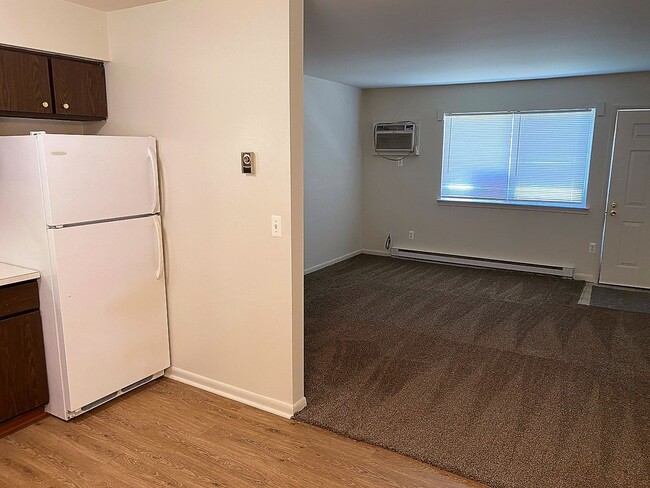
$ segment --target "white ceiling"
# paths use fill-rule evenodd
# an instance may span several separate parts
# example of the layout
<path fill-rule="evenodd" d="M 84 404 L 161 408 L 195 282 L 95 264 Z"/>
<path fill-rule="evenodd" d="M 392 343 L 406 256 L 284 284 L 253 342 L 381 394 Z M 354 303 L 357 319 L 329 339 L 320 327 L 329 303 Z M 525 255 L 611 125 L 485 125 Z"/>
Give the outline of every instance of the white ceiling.
<path fill-rule="evenodd" d="M 160 2 L 166 0 L 66 0 L 66 1 L 104 11 L 111 11 L 124 9 L 152 3 Z"/>
<path fill-rule="evenodd" d="M 650 70 L 650 0 L 305 0 L 305 74 L 360 87 L 400 86 L 498 81 Z"/>

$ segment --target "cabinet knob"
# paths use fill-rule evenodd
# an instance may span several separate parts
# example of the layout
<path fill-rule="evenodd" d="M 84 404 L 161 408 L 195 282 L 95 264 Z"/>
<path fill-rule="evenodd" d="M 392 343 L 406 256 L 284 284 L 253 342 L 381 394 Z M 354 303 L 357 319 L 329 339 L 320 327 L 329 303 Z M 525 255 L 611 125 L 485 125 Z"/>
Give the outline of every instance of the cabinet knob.
<path fill-rule="evenodd" d="M 71 106 L 67 103 L 65 103 L 61 106 L 66 110 L 68 110 L 70 107 Z"/>
<path fill-rule="evenodd" d="M 48 108 L 49 107 L 49 103 L 47 101 L 43 101 L 45 102 L 42 102 L 42 106 L 45 108 Z"/>

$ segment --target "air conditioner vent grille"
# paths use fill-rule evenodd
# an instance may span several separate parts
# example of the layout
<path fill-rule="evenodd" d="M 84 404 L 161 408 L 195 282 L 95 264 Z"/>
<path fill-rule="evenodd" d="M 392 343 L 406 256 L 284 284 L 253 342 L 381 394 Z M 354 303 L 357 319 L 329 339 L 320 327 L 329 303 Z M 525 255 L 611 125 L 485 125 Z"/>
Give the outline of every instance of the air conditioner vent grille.
<path fill-rule="evenodd" d="M 412 138 L 411 134 L 399 133 L 387 133 L 383 134 L 378 134 L 377 139 L 377 144 L 376 148 L 378 151 L 383 150 L 405 150 L 410 151 Z"/>
<path fill-rule="evenodd" d="M 413 131 L 416 125 L 412 124 L 377 124 L 376 129 L 378 131 Z"/>

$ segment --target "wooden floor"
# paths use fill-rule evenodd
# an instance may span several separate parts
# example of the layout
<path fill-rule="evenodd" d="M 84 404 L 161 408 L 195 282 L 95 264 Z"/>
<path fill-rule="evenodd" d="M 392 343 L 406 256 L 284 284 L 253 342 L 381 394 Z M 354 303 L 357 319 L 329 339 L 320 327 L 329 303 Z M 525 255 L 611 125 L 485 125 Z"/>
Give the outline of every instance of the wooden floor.
<path fill-rule="evenodd" d="M 483 486 L 453 476 L 395 453 L 351 440 L 305 424 L 284 419 L 167 379 L 161 379 L 68 423 L 51 417 L 0 440 L 0 487 L 40 486 L 106 487 L 179 486 L 220 486 L 229 487 L 252 486 L 302 487 L 407 487 L 462 488 Z"/>

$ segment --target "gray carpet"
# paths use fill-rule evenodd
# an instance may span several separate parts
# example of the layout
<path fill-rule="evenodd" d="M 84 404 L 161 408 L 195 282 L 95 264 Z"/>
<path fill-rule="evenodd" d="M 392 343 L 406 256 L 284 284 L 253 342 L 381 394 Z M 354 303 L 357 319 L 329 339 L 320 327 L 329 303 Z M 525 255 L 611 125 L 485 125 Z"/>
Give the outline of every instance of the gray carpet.
<path fill-rule="evenodd" d="M 305 279 L 305 363 L 307 408 L 297 414 L 296 419 L 393 450 L 496 488 L 581 488 L 650 487 L 649 445 L 650 385 L 650 324 L 649 315 L 577 305 L 582 287 L 579 282 L 527 274 L 463 268 L 369 256 L 360 256 L 308 275 Z"/>

